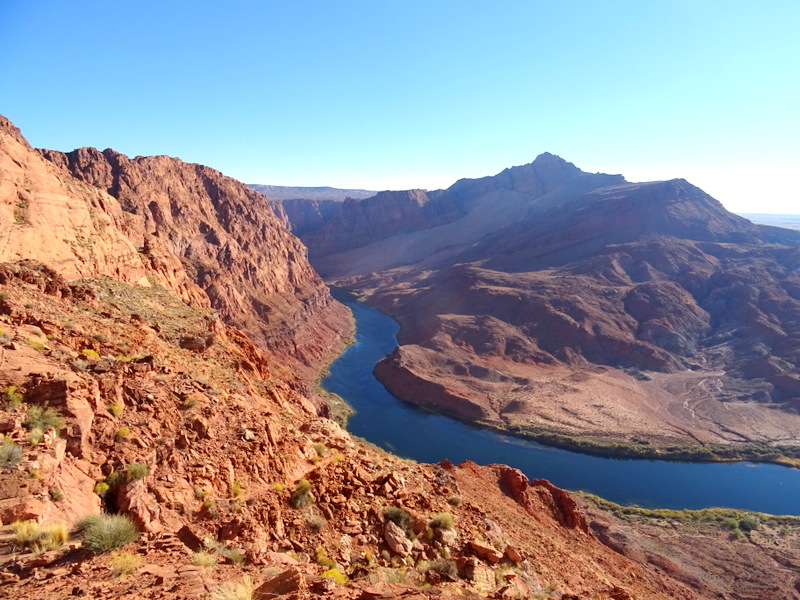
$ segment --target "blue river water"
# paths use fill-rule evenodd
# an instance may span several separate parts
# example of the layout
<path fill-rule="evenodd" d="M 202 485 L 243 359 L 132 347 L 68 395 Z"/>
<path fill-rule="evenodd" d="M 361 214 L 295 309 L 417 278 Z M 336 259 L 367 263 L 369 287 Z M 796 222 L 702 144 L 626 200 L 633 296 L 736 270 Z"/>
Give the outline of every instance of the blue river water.
<path fill-rule="evenodd" d="M 530 478 L 544 478 L 565 489 L 586 491 L 621 504 L 655 508 L 694 509 L 712 507 L 728 507 L 782 515 L 800 515 L 800 470 L 773 465 L 746 462 L 726 463 L 693 463 L 632 459 L 605 458 L 544 446 L 534 442 L 504 435 L 422 410 L 389 394 L 372 373 L 374 365 L 397 346 L 398 325 L 392 318 L 336 292 L 337 297 L 352 309 L 356 322 L 356 341 L 331 366 L 329 376 L 322 381 L 323 388 L 342 397 L 357 412 L 349 419 L 349 431 L 397 455 L 423 462 L 438 462 L 445 458 L 456 464 L 464 460 L 471 460 L 479 464 L 503 463 L 519 469 Z"/>

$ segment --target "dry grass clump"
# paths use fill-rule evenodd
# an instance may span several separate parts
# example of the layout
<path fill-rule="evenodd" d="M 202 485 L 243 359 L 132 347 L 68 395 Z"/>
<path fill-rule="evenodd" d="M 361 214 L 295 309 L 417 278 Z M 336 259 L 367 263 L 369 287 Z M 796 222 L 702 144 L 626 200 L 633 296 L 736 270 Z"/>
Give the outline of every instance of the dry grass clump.
<path fill-rule="evenodd" d="M 192 555 L 192 559 L 191 561 L 193 565 L 198 566 L 210 569 L 217 565 L 217 560 L 214 554 L 206 550 L 195 552 Z"/>
<path fill-rule="evenodd" d="M 45 524 L 41 524 L 33 520 L 27 520 L 25 521 L 15 521 L 11 526 L 15 536 L 15 546 L 27 549 L 37 553 L 57 549 L 64 545 L 68 538 L 68 530 L 65 523 Z"/>
<path fill-rule="evenodd" d="M 301 508 L 313 502 L 312 487 L 311 483 L 307 479 L 302 479 L 297 482 L 294 492 L 291 497 L 290 502 L 291 506 L 295 508 Z"/>
<path fill-rule="evenodd" d="M 211 600 L 252 600 L 253 596 L 254 587 L 252 579 L 246 574 L 240 582 L 227 582 L 218 587 L 210 596 Z"/>
<path fill-rule="evenodd" d="M 439 512 L 429 523 L 429 527 L 436 529 L 436 528 L 450 530 L 448 529 L 453 529 L 455 525 L 453 516 L 448 512 Z"/>
<path fill-rule="evenodd" d="M 117 576 L 121 578 L 136 571 L 141 564 L 142 560 L 140 555 L 129 552 L 115 552 L 110 555 L 109 561 L 109 565 L 113 573 Z"/>

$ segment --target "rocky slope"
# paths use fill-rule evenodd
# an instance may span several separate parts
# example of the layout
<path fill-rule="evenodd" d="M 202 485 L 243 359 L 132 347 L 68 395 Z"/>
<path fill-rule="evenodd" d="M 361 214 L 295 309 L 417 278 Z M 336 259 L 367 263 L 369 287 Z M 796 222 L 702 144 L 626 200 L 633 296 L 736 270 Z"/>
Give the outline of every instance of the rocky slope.
<path fill-rule="evenodd" d="M 81 595 L 100 597 L 204 598 L 220 586 L 251 577 L 259 598 L 288 594 L 298 597 L 372 598 L 427 597 L 433 589 L 438 596 L 480 596 L 607 599 L 642 598 L 713 598 L 674 577 L 620 555 L 597 540 L 571 496 L 543 481 L 530 482 L 519 472 L 504 466 L 414 465 L 355 442 L 331 420 L 320 418 L 300 389 L 274 375 L 274 362 L 239 332 L 214 319 L 211 311 L 190 307 L 168 293 L 107 279 L 67 283 L 50 269 L 29 261 L 0 268 L 1 312 L 0 382 L 5 396 L 0 422 L 4 448 L 18 448 L 16 459 L 4 451 L 0 492 L 0 591 L 19 599 Z M 33 518 L 42 527 L 75 521 L 104 508 L 128 515 L 142 533 L 117 553 L 88 552 L 75 532 L 61 545 L 46 538 L 41 549 L 25 542 L 12 522 Z M 31 424 L 34 406 L 54 411 L 62 421 L 37 435 Z M 212 329 L 213 344 L 188 350 L 181 340 L 203 336 Z"/>
<path fill-rule="evenodd" d="M 42 155 L 65 172 L 114 198 L 123 211 L 126 222 L 125 234 L 145 257 L 154 249 L 178 257 L 189 279 L 202 290 L 206 303 L 218 311 L 225 321 L 247 332 L 258 345 L 299 360 L 301 364 L 317 367 L 338 347 L 340 334 L 349 327 L 345 308 L 333 301 L 322 281 L 306 260 L 306 250 L 275 216 L 266 197 L 213 169 L 164 156 L 129 158 L 110 149 L 101 152 L 92 148 L 82 148 L 69 153 L 41 150 Z"/>
<path fill-rule="evenodd" d="M 620 176 L 585 173 L 553 155 L 542 155 L 534 163 L 483 179 L 462 181 L 427 202 L 456 207 L 463 215 L 437 227 L 399 216 L 392 226 L 351 233 L 356 224 L 367 229 L 369 221 L 360 218 L 334 232 L 345 208 L 317 233 L 307 237 L 315 265 L 330 279 L 370 297 L 368 301 L 401 321 L 400 348 L 375 371 L 394 394 L 467 419 L 561 443 L 573 443 L 572 436 L 636 453 L 656 453 L 677 445 L 700 457 L 736 452 L 731 444 L 754 456 L 797 451 L 790 447 L 800 434 L 796 409 L 800 396 L 800 348 L 796 343 L 800 325 L 800 236 L 797 232 L 755 225 L 724 210 L 718 202 L 684 180 L 630 184 Z M 323 239 L 337 239 L 335 248 L 318 242 Z M 380 203 L 378 197 L 360 204 Z"/>

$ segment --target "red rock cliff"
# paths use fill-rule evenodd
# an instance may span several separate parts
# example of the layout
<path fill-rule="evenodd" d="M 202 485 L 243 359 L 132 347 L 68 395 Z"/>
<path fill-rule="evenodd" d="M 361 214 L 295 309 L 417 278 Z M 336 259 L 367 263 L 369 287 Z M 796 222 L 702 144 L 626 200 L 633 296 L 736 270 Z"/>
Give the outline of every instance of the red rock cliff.
<path fill-rule="evenodd" d="M 317 364 L 329 356 L 338 345 L 340 333 L 347 328 L 346 309 L 333 300 L 321 279 L 307 261 L 305 248 L 274 214 L 266 197 L 213 169 L 166 156 L 130 158 L 110 149 L 101 152 L 92 148 L 82 148 L 69 153 L 41 150 L 42 155 L 74 176 L 114 197 L 130 217 L 127 232 L 134 244 L 146 253 L 154 246 L 163 246 L 180 259 L 190 279 L 201 288 L 226 321 L 247 332 L 259 345 L 294 357 L 306 364 Z"/>

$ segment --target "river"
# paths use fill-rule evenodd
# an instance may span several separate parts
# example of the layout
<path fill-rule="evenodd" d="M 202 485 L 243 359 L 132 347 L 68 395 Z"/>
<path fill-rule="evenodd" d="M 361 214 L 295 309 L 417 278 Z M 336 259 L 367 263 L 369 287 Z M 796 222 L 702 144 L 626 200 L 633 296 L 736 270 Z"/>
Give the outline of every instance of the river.
<path fill-rule="evenodd" d="M 374 365 L 397 346 L 398 324 L 389 317 L 337 291 L 334 295 L 352 309 L 356 323 L 355 342 L 330 366 L 330 374 L 321 382 L 325 389 L 342 397 L 357 412 L 348 420 L 349 431 L 399 456 L 430 463 L 448 459 L 455 464 L 468 459 L 480 464 L 503 463 L 519 469 L 530 478 L 544 478 L 565 489 L 586 491 L 618 503 L 652 508 L 695 509 L 713 507 L 728 507 L 782 515 L 800 515 L 800 471 L 776 465 L 745 462 L 727 463 L 694 463 L 633 459 L 604 458 L 550 447 L 476 427 L 422 410 L 389 394 L 372 373 Z"/>

